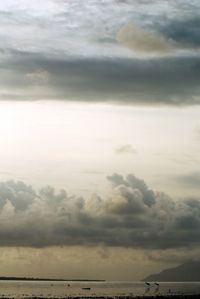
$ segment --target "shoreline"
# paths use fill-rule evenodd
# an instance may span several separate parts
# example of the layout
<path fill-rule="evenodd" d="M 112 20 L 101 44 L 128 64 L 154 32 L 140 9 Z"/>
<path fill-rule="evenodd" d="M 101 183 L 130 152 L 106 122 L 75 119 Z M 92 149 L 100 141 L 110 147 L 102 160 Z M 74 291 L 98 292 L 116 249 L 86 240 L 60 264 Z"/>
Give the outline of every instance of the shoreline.
<path fill-rule="evenodd" d="M 87 279 L 64 279 L 48 278 L 40 278 L 24 277 L 0 277 L 0 281 L 38 281 L 61 282 L 106 282 L 106 280 Z"/>
<path fill-rule="evenodd" d="M 55 296 L 8 296 L 0 295 L 0 299 L 170 299 L 168 298 L 177 299 L 196 299 L 200 298 L 200 294 L 171 294 L 163 295 L 160 294 L 156 295 L 135 295 L 137 296 L 132 295 L 127 296 L 123 295 L 119 296 L 75 296 L 63 296 L 59 297 Z"/>

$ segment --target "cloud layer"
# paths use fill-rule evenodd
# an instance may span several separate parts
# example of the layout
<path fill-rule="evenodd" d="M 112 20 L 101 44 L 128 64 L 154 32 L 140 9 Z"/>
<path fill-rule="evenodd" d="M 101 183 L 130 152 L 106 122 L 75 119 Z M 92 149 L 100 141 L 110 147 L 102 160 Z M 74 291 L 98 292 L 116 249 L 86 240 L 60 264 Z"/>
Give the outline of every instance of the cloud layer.
<path fill-rule="evenodd" d="M 101 245 L 119 247 L 127 247 L 147 249 L 163 249 L 181 247 L 186 247 L 190 248 L 199 244 L 200 214 L 200 199 L 185 199 L 174 201 L 166 195 L 162 193 L 152 191 L 144 182 L 133 175 L 129 175 L 125 178 L 117 174 L 107 177 L 112 186 L 110 193 L 106 198 L 102 198 L 98 195 L 94 195 L 87 199 L 81 197 L 69 196 L 63 189 L 58 193 L 51 187 L 44 188 L 37 193 L 31 186 L 28 186 L 21 182 L 16 183 L 11 181 L 0 184 L 0 246 L 14 246 L 37 247 L 70 245 L 91 246 Z"/>
<path fill-rule="evenodd" d="M 95 103 L 100 102 L 108 102 L 124 104 L 161 105 L 190 105 L 199 104 L 200 68 L 200 60 L 198 56 L 190 57 L 178 57 L 152 58 L 147 60 L 135 59 L 88 59 L 82 58 L 70 59 L 49 59 L 43 56 L 28 53 L 16 52 L 13 58 L 12 54 L 9 60 L 2 60 L 0 64 L 2 77 L 0 84 L 1 91 L 0 95 L 0 99 L 15 100 L 31 100 L 48 99 L 91 102 Z"/>
<path fill-rule="evenodd" d="M 0 52 L 1 64 L 0 79 L 0 100 L 35 100 L 52 99 L 56 100 L 116 103 L 134 105 L 192 105 L 200 103 L 199 92 L 199 60 L 199 34 L 197 30 L 200 18 L 199 11 L 200 5 L 198 1 L 177 0 L 172 3 L 166 0 L 161 1 L 119 1 L 113 0 L 99 1 L 95 0 L 79 1 L 66 1 L 48 0 L 43 3 L 36 1 L 29 3 L 23 0 L 8 0 L 0 4 L 0 36 L 2 42 Z"/>

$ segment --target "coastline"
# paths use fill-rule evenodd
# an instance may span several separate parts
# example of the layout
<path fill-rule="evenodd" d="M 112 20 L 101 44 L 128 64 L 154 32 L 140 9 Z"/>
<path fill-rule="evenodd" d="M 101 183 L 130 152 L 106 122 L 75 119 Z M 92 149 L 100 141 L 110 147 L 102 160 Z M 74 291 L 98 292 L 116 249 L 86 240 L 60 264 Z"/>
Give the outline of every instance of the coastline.
<path fill-rule="evenodd" d="M 64 279 L 48 278 L 44 278 L 20 277 L 7 277 L 1 276 L 0 279 L 0 281 L 47 281 L 54 282 L 52 281 L 59 282 L 105 282 L 106 280 L 89 279 Z"/>
<path fill-rule="evenodd" d="M 139 295 L 133 296 L 135 295 L 127 296 L 123 295 L 119 296 L 60 296 L 34 296 L 8 296 L 0 295 L 0 299 L 46 299 L 170 299 L 168 298 L 177 299 L 196 299 L 200 298 L 200 294 L 175 294 L 163 295 L 159 294 L 157 295 Z"/>

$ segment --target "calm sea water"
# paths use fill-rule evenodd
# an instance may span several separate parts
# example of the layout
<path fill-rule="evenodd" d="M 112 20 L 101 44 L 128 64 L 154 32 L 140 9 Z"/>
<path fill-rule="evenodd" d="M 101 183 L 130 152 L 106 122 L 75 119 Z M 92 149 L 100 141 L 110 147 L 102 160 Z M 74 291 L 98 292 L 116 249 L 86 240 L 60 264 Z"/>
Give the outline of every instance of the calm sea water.
<path fill-rule="evenodd" d="M 149 288 L 142 282 L 69 282 L 55 282 L 23 281 L 0 281 L 0 296 L 12 296 L 16 297 L 37 296 L 42 296 L 49 297 L 54 296 L 58 297 L 67 296 L 106 296 L 129 295 L 144 295 L 175 294 L 195 294 L 200 293 L 200 282 L 186 283 L 185 282 L 179 283 L 175 283 L 165 282 L 159 284 L 158 286 L 152 282 Z M 90 287 L 90 290 L 81 289 L 85 287 Z"/>

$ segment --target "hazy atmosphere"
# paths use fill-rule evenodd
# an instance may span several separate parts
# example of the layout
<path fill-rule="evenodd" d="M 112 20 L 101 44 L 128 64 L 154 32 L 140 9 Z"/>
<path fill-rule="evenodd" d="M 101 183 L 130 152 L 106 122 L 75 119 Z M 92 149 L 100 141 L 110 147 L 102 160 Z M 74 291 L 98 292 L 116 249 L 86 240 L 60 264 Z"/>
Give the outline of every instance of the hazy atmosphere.
<path fill-rule="evenodd" d="M 200 259 L 200 195 L 199 191 L 200 181 L 200 118 L 200 2 L 196 0 L 43 0 L 6 0 L 0 2 L 0 222 L 0 276 L 14 276 L 122 280 L 136 280 L 158 271 L 187 261 Z"/>

